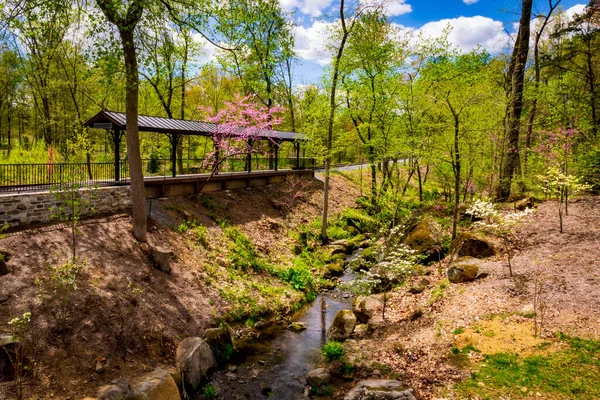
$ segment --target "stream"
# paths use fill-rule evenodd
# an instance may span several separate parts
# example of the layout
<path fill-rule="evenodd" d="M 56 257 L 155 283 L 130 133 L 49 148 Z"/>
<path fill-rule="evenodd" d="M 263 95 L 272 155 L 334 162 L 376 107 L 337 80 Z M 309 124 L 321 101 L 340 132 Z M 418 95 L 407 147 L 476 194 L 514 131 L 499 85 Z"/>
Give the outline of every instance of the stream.
<path fill-rule="evenodd" d="M 307 399 L 305 391 L 306 387 L 305 374 L 313 369 L 321 356 L 321 348 L 327 341 L 326 332 L 339 310 L 351 309 L 353 298 L 350 294 L 335 289 L 329 292 L 319 294 L 313 302 L 306 305 L 292 316 L 291 321 L 306 322 L 307 329 L 297 333 L 289 330 L 285 326 L 277 325 L 265 330 L 266 339 L 256 338 L 250 345 L 243 348 L 234 357 L 226 368 L 213 374 L 211 382 L 217 389 L 217 399 L 263 399 L 268 398 L 286 400 Z M 359 249 L 346 258 L 346 265 L 357 258 L 363 250 Z M 346 272 L 339 281 L 349 281 L 355 278 L 354 274 Z"/>

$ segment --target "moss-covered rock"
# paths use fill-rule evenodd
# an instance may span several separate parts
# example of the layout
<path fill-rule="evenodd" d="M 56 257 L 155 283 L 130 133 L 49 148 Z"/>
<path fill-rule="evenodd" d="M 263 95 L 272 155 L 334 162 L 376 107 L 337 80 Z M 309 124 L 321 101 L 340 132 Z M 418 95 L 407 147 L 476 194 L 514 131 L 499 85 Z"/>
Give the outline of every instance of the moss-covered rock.
<path fill-rule="evenodd" d="M 326 269 L 324 275 L 323 275 L 325 278 L 338 277 L 343 275 L 344 271 L 344 261 L 342 260 L 338 260 L 334 262 L 326 265 Z"/>
<path fill-rule="evenodd" d="M 475 280 L 479 271 L 482 261 L 478 259 L 471 257 L 461 257 L 451 264 L 447 270 L 447 276 L 449 281 L 453 283 L 460 283 L 469 282 Z"/>
<path fill-rule="evenodd" d="M 468 231 L 460 234 L 455 240 L 452 245 L 452 249 L 459 257 L 463 257 L 486 258 L 495 255 L 497 251 L 492 241 L 483 236 L 477 234 L 473 232 Z"/>
<path fill-rule="evenodd" d="M 442 246 L 441 242 L 443 233 L 443 229 L 439 223 L 432 218 L 426 217 L 416 224 L 407 236 L 405 240 L 405 244 L 425 257 L 424 263 L 435 260 L 441 255 L 442 250 Z"/>

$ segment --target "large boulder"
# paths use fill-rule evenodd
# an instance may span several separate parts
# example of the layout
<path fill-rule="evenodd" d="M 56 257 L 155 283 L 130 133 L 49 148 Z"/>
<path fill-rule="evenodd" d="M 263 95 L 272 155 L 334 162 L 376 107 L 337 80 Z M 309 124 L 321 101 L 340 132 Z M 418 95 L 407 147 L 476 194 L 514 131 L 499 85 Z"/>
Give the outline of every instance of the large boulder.
<path fill-rule="evenodd" d="M 410 389 L 401 382 L 396 380 L 371 379 L 369 380 L 365 380 L 360 382 L 349 391 L 344 398 L 344 400 L 416 400 L 412 393 L 412 389 Z"/>
<path fill-rule="evenodd" d="M 0 250 L 0 276 L 5 275 L 9 273 L 9 270 L 7 264 L 11 257 L 11 253 L 8 253 L 10 252 L 4 250 Z"/>
<path fill-rule="evenodd" d="M 438 222 L 431 218 L 424 218 L 414 226 L 414 227 L 408 234 L 404 242 L 409 247 L 425 257 L 424 262 L 434 261 L 438 259 L 442 251 L 442 247 L 441 242 L 443 233 L 443 229 Z"/>
<path fill-rule="evenodd" d="M 325 279 L 326 278 L 337 277 L 344 275 L 344 260 L 340 259 L 326 265 L 326 269 L 323 275 Z"/>
<path fill-rule="evenodd" d="M 533 197 L 527 197 L 520 200 L 515 203 L 515 208 L 518 210 L 523 211 L 528 208 L 533 208 L 535 203 Z"/>
<path fill-rule="evenodd" d="M 99 388 L 97 396 L 98 400 L 133 400 L 133 394 L 127 381 L 123 379 L 119 379 L 112 381 L 109 385 L 105 385 Z"/>
<path fill-rule="evenodd" d="M 18 343 L 14 341 L 12 335 L 8 334 L 0 334 L 0 382 L 7 382 L 11 381 L 15 379 L 15 369 L 12 360 L 15 354 L 15 347 Z"/>
<path fill-rule="evenodd" d="M 210 328 L 204 331 L 203 338 L 205 342 L 209 345 L 213 353 L 218 364 L 221 365 L 229 361 L 234 351 L 234 347 L 231 335 L 229 331 L 226 327 L 219 327 L 217 328 Z"/>
<path fill-rule="evenodd" d="M 460 257 L 464 257 L 485 258 L 490 257 L 496 254 L 496 249 L 492 243 L 484 238 L 470 233 L 464 233 L 456 240 L 457 255 Z"/>
<path fill-rule="evenodd" d="M 460 283 L 469 282 L 475 280 L 478 274 L 482 261 L 472 257 L 461 257 L 451 264 L 447 270 L 447 276 L 450 282 L 455 283 Z"/>
<path fill-rule="evenodd" d="M 135 388 L 133 392 L 133 398 L 136 400 L 180 400 L 180 394 L 176 384 L 169 372 L 160 368 L 158 368 L 151 373 L 145 376 L 139 384 Z"/>
<path fill-rule="evenodd" d="M 307 373 L 305 376 L 307 383 L 312 387 L 317 388 L 321 386 L 329 383 L 331 376 L 328 370 L 324 368 L 317 368 Z"/>
<path fill-rule="evenodd" d="M 170 260 L 173 255 L 172 251 L 168 249 L 158 246 L 152 246 L 152 259 L 154 268 L 166 273 L 171 273 Z"/>
<path fill-rule="evenodd" d="M 340 310 L 336 315 L 330 327 L 327 332 L 327 336 L 329 340 L 344 340 L 350 337 L 353 331 L 357 321 L 357 318 L 351 310 Z"/>
<path fill-rule="evenodd" d="M 364 324 L 368 322 L 373 316 L 377 312 L 381 310 L 383 303 L 378 299 L 372 296 L 367 297 L 360 297 L 355 300 L 353 306 L 353 312 L 357 319 L 359 321 Z"/>
<path fill-rule="evenodd" d="M 202 338 L 196 337 L 190 337 L 183 340 L 179 345 L 176 352 L 176 365 L 181 373 L 184 386 L 194 392 L 196 391 L 210 370 L 214 368 L 217 364 L 213 353 L 210 347 Z"/>

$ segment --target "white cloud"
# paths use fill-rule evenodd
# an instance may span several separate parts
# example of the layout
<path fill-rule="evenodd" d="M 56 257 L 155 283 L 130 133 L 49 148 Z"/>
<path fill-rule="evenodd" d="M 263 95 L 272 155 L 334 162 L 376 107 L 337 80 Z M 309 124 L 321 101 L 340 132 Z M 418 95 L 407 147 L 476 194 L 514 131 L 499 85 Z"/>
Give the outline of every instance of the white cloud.
<path fill-rule="evenodd" d="M 452 29 L 448 37 L 449 42 L 464 52 L 470 51 L 479 45 L 490 53 L 498 52 L 506 45 L 508 38 L 503 26 L 502 22 L 494 20 L 490 18 L 481 16 L 475 16 L 473 17 L 461 17 L 450 19 L 444 19 L 427 23 L 420 28 L 420 32 L 426 37 L 433 38 L 441 36 L 445 28 L 450 25 Z"/>
<path fill-rule="evenodd" d="M 476 3 L 480 1 L 478 0 L 463 0 L 463 4 L 464 3 L 468 5 L 471 5 Z"/>
<path fill-rule="evenodd" d="M 586 4 L 577 4 L 564 11 L 566 12 L 565 13 L 569 19 L 569 20 L 573 19 L 574 15 L 577 14 L 581 14 L 584 10 L 586 8 Z"/>
<path fill-rule="evenodd" d="M 330 41 L 330 30 L 333 23 L 320 21 L 314 21 L 311 27 L 306 28 L 302 26 L 296 26 L 293 28 L 295 51 L 301 58 L 315 61 L 323 66 L 328 63 L 331 57 L 327 45 Z"/>
<path fill-rule="evenodd" d="M 359 0 L 360 4 L 364 6 L 374 7 L 379 6 L 383 6 L 383 12 L 386 16 L 393 17 L 405 14 L 412 12 L 412 6 L 406 2 L 408 0 Z"/>
<path fill-rule="evenodd" d="M 286 10 L 291 11 L 298 9 L 301 13 L 306 14 L 312 17 L 317 17 L 321 16 L 324 10 L 330 6 L 333 0 L 279 0 L 279 4 Z"/>

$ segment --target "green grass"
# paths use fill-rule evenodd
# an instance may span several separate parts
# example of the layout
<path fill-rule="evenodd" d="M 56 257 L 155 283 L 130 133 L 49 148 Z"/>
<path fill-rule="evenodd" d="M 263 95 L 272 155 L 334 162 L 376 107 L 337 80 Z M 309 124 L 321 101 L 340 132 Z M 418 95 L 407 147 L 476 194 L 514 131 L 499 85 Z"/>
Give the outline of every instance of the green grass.
<path fill-rule="evenodd" d="M 550 354 L 521 357 L 517 354 L 503 353 L 491 355 L 486 355 L 477 372 L 472 373 L 471 378 L 456 385 L 456 392 L 460 397 L 487 399 L 510 398 L 514 399 L 531 397 L 531 393 L 540 393 L 542 399 L 596 399 L 600 398 L 600 342 L 592 340 L 586 340 L 561 336 L 566 348 Z"/>

